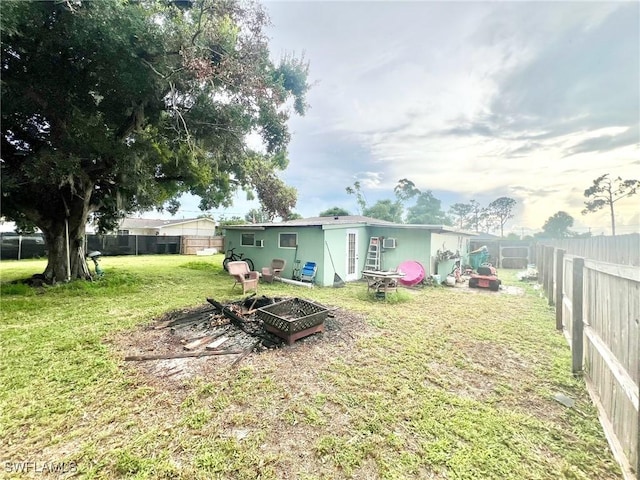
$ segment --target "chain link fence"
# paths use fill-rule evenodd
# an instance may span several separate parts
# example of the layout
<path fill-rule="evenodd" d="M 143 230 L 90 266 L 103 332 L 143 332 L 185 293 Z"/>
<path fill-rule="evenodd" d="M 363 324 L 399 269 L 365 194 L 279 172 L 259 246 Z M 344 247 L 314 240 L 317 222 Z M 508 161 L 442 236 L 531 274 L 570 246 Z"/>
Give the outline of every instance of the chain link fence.
<path fill-rule="evenodd" d="M 181 250 L 181 236 L 129 235 L 85 235 L 85 253 L 98 250 L 105 256 L 128 255 L 171 254 L 179 254 Z M 43 234 L 20 235 L 15 233 L 1 232 L 0 256 L 1 260 L 15 260 L 35 258 L 45 258 L 47 254 L 47 246 Z"/>

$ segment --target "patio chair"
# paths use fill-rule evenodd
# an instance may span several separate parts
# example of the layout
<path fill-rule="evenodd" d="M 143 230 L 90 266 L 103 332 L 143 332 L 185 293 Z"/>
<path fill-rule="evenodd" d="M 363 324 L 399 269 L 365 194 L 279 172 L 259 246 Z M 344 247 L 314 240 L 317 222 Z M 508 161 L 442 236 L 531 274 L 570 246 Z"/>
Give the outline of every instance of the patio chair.
<path fill-rule="evenodd" d="M 304 282 L 309 282 L 313 283 L 317 272 L 317 264 L 314 262 L 306 262 L 303 267 L 301 271 L 300 280 Z"/>
<path fill-rule="evenodd" d="M 234 261 L 228 263 L 228 273 L 234 277 L 235 281 L 233 288 L 238 284 L 242 285 L 243 290 L 243 294 L 245 294 L 247 290 L 255 289 L 257 294 L 258 288 L 259 276 L 258 272 L 250 270 L 246 261 Z"/>
<path fill-rule="evenodd" d="M 261 269 L 262 279 L 266 282 L 271 283 L 275 277 L 279 277 L 284 269 L 286 262 L 284 259 L 272 259 L 270 267 L 264 267 Z"/>

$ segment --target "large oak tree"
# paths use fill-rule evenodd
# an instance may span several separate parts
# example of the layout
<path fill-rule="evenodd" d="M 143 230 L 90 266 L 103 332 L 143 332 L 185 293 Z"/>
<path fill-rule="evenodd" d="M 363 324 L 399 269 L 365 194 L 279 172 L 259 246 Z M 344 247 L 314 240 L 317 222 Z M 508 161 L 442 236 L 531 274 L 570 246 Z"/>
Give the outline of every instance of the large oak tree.
<path fill-rule="evenodd" d="M 48 245 L 48 263 L 44 275 L 49 282 L 89 276 L 82 248 L 85 224 L 92 216 L 104 230 L 114 226 L 124 214 L 168 204 L 175 206 L 180 195 L 187 192 L 198 195 L 203 209 L 229 205 L 236 190 L 255 191 L 265 207 L 282 216 L 295 202 L 295 191 L 278 182 L 275 172 L 286 167 L 287 121 L 291 110 L 304 114 L 308 64 L 289 55 L 278 63 L 271 60 L 263 28 L 268 20 L 261 7 L 232 0 L 169 1 L 165 0 L 95 1 L 69 0 L 52 2 L 3 2 L 1 23 L 2 127 L 2 198 L 0 214 L 22 226 L 35 225 L 43 231 Z M 262 136 L 266 153 L 258 154 L 246 149 L 246 137 L 254 132 Z M 268 205 L 273 188 L 283 187 L 283 192 Z M 65 229 L 70 240 L 68 269 Z"/>

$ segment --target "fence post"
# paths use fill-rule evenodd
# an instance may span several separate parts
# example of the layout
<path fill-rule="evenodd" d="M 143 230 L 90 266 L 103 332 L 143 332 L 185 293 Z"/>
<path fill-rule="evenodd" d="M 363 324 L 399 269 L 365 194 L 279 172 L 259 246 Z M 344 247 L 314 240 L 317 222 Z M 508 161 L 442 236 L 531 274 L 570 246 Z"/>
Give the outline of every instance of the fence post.
<path fill-rule="evenodd" d="M 545 287 L 548 299 L 548 305 L 553 306 L 554 304 L 554 293 L 553 288 L 554 270 L 553 266 L 554 256 L 554 246 L 546 246 L 545 249 L 545 269 L 547 274 Z"/>
<path fill-rule="evenodd" d="M 556 330 L 563 330 L 562 316 L 563 310 L 563 262 L 565 250 L 559 248 L 556 251 L 556 288 L 555 292 L 556 310 Z"/>
<path fill-rule="evenodd" d="M 584 264 L 584 258 L 576 257 L 573 260 L 573 266 L 572 279 L 573 283 L 572 300 L 572 344 L 571 348 L 572 354 L 572 371 L 574 375 L 580 375 L 583 369 L 583 286 Z"/>
<path fill-rule="evenodd" d="M 545 260 L 544 255 L 544 246 L 538 244 L 537 251 L 538 249 L 537 258 L 539 277 L 539 281 L 542 286 L 544 286 L 545 282 L 544 281 L 545 277 L 544 264 Z"/>

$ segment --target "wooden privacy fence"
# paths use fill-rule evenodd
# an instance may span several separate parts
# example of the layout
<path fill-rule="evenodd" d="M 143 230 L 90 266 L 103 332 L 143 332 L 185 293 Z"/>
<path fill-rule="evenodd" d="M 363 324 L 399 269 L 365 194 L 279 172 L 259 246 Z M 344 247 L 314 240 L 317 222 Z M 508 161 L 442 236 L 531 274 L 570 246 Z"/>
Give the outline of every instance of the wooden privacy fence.
<path fill-rule="evenodd" d="M 568 254 L 580 256 L 587 259 L 613 263 L 618 264 L 640 266 L 640 233 L 614 236 L 597 236 L 586 238 L 552 239 L 543 241 L 544 245 L 552 246 L 563 249 Z M 537 257 L 535 262 L 539 262 L 539 257 Z"/>
<path fill-rule="evenodd" d="M 197 251 L 214 248 L 219 252 L 224 252 L 224 236 L 182 236 L 182 254 L 195 255 Z"/>
<path fill-rule="evenodd" d="M 625 478 L 636 479 L 640 468 L 638 446 L 640 433 L 639 424 L 639 402 L 640 296 L 640 268 L 594 260 L 565 253 L 564 249 L 537 245 L 537 252 L 539 277 L 550 304 L 556 306 L 556 327 L 563 332 L 571 348 L 573 374 L 583 374 L 590 395 L 598 410 L 601 423 L 615 457 L 621 465 Z"/>

